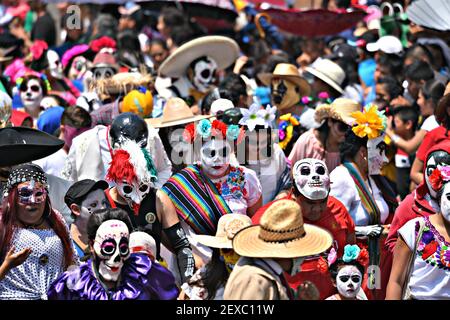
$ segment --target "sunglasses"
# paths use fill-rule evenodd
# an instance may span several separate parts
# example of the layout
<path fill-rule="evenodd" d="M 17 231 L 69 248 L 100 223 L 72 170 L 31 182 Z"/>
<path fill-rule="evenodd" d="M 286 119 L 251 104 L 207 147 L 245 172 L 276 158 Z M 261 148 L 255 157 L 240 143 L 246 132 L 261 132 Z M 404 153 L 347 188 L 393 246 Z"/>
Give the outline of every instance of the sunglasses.
<path fill-rule="evenodd" d="M 343 275 L 339 277 L 340 281 L 344 282 L 345 283 L 349 281 L 351 278 L 352 282 L 356 283 L 360 282 L 361 278 L 360 276 L 356 275 L 348 276 L 350 275 Z"/>
<path fill-rule="evenodd" d="M 35 92 L 39 92 L 40 91 L 40 87 L 37 85 L 33 85 L 29 87 L 25 84 L 21 84 L 23 85 L 20 85 L 19 90 L 23 92 L 29 91 L 28 90 L 28 88 L 32 90 L 31 91 Z"/>
<path fill-rule="evenodd" d="M 45 201 L 47 192 L 46 192 L 45 188 L 38 188 L 34 189 L 29 187 L 23 187 L 18 189 L 18 199 L 21 204 L 39 204 Z"/>
<path fill-rule="evenodd" d="M 339 129 L 337 130 L 341 132 L 345 132 L 351 127 L 345 123 L 338 120 L 334 120 L 333 118 L 333 122 L 336 123 L 338 123 L 337 129 Z"/>

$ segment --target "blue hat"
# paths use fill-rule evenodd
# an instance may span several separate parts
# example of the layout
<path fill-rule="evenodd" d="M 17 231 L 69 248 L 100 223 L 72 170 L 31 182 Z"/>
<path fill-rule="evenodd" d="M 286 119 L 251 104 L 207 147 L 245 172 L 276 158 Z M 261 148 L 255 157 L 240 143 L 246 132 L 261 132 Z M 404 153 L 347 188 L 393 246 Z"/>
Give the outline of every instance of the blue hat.
<path fill-rule="evenodd" d="M 65 109 L 63 107 L 59 106 L 55 106 L 48 109 L 43 112 L 39 117 L 37 121 L 37 125 L 38 129 L 47 133 L 53 135 L 58 128 L 60 127 L 62 115 Z"/>

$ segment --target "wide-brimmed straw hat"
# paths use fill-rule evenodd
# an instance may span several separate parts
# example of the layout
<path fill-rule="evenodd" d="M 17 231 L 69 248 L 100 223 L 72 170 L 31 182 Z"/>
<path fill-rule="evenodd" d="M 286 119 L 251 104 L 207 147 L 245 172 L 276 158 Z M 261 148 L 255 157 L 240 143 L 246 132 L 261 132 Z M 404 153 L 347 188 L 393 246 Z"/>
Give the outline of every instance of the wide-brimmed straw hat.
<path fill-rule="evenodd" d="M 324 104 L 317 107 L 315 111 L 315 120 L 320 123 L 327 118 L 331 118 L 345 123 L 351 126 L 355 120 L 351 115 L 352 113 L 357 111 L 361 111 L 362 108 L 360 104 L 354 100 L 346 98 L 338 98 L 330 104 Z"/>
<path fill-rule="evenodd" d="M 125 72 L 116 74 L 109 78 L 101 79 L 91 82 L 90 87 L 90 91 L 94 91 L 100 96 L 113 96 L 120 95 L 124 96 L 133 90 L 135 90 L 142 86 L 148 89 L 151 84 L 153 83 L 153 79 L 151 75 L 137 72 Z"/>
<path fill-rule="evenodd" d="M 341 86 L 345 78 L 345 72 L 339 65 L 332 61 L 328 59 L 317 59 L 312 65 L 305 68 L 305 71 L 309 72 L 309 73 L 323 81 L 329 85 L 341 94 L 345 93 Z"/>
<path fill-rule="evenodd" d="M 201 235 L 195 235 L 194 238 L 200 243 L 209 247 L 216 248 L 229 249 L 233 249 L 232 243 L 232 239 L 238 232 L 244 228 L 252 225 L 251 218 L 245 215 L 239 214 L 226 214 L 220 218 L 218 222 L 217 231 L 215 236 Z"/>
<path fill-rule="evenodd" d="M 296 66 L 291 64 L 284 63 L 280 63 L 275 66 L 273 73 L 263 73 L 257 75 L 261 82 L 266 86 L 270 86 L 272 79 L 275 78 L 285 79 L 296 84 L 300 89 L 299 96 L 308 96 L 311 90 L 310 86 L 306 80 L 301 76 Z"/>
<path fill-rule="evenodd" d="M 184 75 L 190 63 L 203 56 L 207 56 L 213 59 L 216 63 L 219 69 L 224 69 L 233 64 L 238 57 L 240 52 L 238 44 L 232 39 L 222 36 L 205 36 L 190 41 L 177 48 L 162 64 L 159 69 L 159 76 L 177 78 Z"/>
<path fill-rule="evenodd" d="M 327 231 L 319 227 L 303 223 L 303 219 L 300 206 L 295 201 L 289 200 L 281 200 L 275 202 L 269 206 L 262 216 L 259 225 L 248 227 L 238 232 L 234 237 L 232 242 L 234 251 L 241 256 L 257 258 L 291 258 L 311 256 L 324 252 L 332 245 L 333 239 L 332 235 Z"/>
<path fill-rule="evenodd" d="M 0 158 L 0 167 L 17 165 L 40 159 L 53 154 L 64 146 L 64 141 L 57 138 L 42 131 L 24 127 L 7 127 L 0 130 L 0 154 L 3 154 Z"/>
<path fill-rule="evenodd" d="M 185 124 L 197 121 L 203 119 L 213 117 L 210 115 L 194 115 L 190 108 L 183 99 L 179 98 L 169 98 L 164 107 L 162 116 L 158 118 L 146 119 L 147 122 L 155 128 L 161 128 L 168 127 Z"/>

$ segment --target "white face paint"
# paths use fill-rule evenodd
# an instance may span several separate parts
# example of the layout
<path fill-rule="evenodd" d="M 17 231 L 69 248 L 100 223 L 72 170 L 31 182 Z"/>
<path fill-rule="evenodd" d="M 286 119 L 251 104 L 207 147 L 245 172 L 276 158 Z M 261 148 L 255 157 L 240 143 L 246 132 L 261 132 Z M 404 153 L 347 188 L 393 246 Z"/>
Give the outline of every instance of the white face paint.
<path fill-rule="evenodd" d="M 450 183 L 446 182 L 443 188 L 440 204 L 441 212 L 445 220 L 448 220 L 446 221 L 450 222 Z"/>
<path fill-rule="evenodd" d="M 98 189 L 89 193 L 86 197 L 82 202 L 81 205 L 80 216 L 76 219 L 82 218 L 82 219 L 87 221 L 87 220 L 95 210 L 97 210 L 104 209 L 109 207 L 108 201 L 105 194 L 103 190 L 99 189 Z"/>
<path fill-rule="evenodd" d="M 201 60 L 196 63 L 194 67 L 194 76 L 192 81 L 194 86 L 201 92 L 207 92 L 210 88 L 214 80 L 215 72 L 217 68 L 217 64 L 212 58 L 206 57 L 207 61 Z"/>
<path fill-rule="evenodd" d="M 55 51 L 51 50 L 47 50 L 47 59 L 49 63 L 49 69 L 51 74 L 54 78 L 61 79 L 63 78 L 63 70 L 62 65 L 60 59 L 58 55 Z"/>
<path fill-rule="evenodd" d="M 69 76 L 69 79 L 74 80 L 82 78 L 85 73 L 86 73 L 88 65 L 88 62 L 86 58 L 82 56 L 77 56 L 79 57 L 75 57 L 71 65 L 68 76 Z"/>
<path fill-rule="evenodd" d="M 125 261 L 130 256 L 129 243 L 129 231 L 127 226 L 123 221 L 113 219 L 103 222 L 97 230 L 95 241 L 93 246 L 96 256 L 99 261 L 99 274 L 107 281 L 117 281 L 120 275 L 120 273 Z"/>
<path fill-rule="evenodd" d="M 328 169 L 325 163 L 319 159 L 305 158 L 307 159 L 300 160 L 295 163 L 293 170 L 293 175 L 296 186 L 298 190 L 302 195 L 311 200 L 320 200 L 324 199 L 328 196 L 330 188 L 330 181 Z"/>
<path fill-rule="evenodd" d="M 34 110 L 38 109 L 43 98 L 43 91 L 41 85 L 37 79 L 30 79 L 26 84 L 22 84 L 21 87 L 20 94 L 21 100 L 25 108 L 25 109 Z"/>
<path fill-rule="evenodd" d="M 354 299 L 357 295 L 361 287 L 362 279 L 362 275 L 356 266 L 350 265 L 342 267 L 339 271 L 337 275 L 336 282 L 337 289 L 340 295 L 348 299 Z"/>
<path fill-rule="evenodd" d="M 384 135 L 373 139 L 369 139 L 367 144 L 368 156 L 368 166 L 370 175 L 379 175 L 384 164 L 388 163 L 389 160 L 386 156 L 386 145 L 384 141 Z"/>
<path fill-rule="evenodd" d="M 439 191 L 440 190 L 435 190 L 433 189 L 430 181 L 429 182 L 429 178 L 430 176 L 437 167 L 437 165 L 436 161 L 434 157 L 430 157 L 426 164 L 425 179 L 429 192 L 429 193 L 433 199 L 437 197 L 437 191 Z"/>
<path fill-rule="evenodd" d="M 151 187 L 154 185 L 149 181 L 143 181 L 139 184 L 135 183 L 129 185 L 126 181 L 118 182 L 117 187 L 118 192 L 127 202 L 130 208 L 134 209 L 135 205 L 139 205 L 145 197 L 150 191 Z"/>
<path fill-rule="evenodd" d="M 201 164 L 203 172 L 211 179 L 215 179 L 223 177 L 229 166 L 231 151 L 231 147 L 227 141 L 223 140 L 212 139 L 208 141 L 202 146 L 200 158 L 201 158 Z"/>

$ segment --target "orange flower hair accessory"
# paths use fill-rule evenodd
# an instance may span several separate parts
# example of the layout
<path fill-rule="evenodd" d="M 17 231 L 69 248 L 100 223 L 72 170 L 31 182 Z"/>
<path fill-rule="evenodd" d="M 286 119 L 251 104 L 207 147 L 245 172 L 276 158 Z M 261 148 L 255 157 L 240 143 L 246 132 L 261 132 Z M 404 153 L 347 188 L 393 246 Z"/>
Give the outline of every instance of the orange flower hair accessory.
<path fill-rule="evenodd" d="M 378 137 L 382 135 L 386 129 L 387 125 L 387 119 L 383 112 L 378 111 L 377 105 L 369 105 L 365 106 L 363 112 L 359 111 L 351 113 L 351 116 L 355 119 L 356 125 L 352 129 L 355 134 L 360 137 L 363 138 L 367 136 L 370 140 Z"/>

